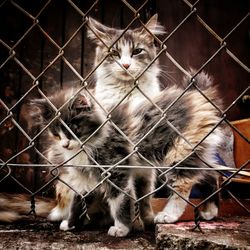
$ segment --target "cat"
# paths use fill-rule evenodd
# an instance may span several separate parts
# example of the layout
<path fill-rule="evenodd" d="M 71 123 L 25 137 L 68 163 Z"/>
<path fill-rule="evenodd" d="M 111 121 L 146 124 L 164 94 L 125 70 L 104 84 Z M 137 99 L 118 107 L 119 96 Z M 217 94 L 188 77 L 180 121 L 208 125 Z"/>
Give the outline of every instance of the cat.
<path fill-rule="evenodd" d="M 134 124 L 130 124 L 130 136 L 135 143 L 140 142 L 137 146 L 139 152 L 141 156 L 137 165 L 143 164 L 141 158 L 146 158 L 146 163 L 149 161 L 156 166 L 166 166 L 170 167 L 178 163 L 177 167 L 186 167 L 188 170 L 178 170 L 174 169 L 166 171 L 166 175 L 160 172 L 161 178 L 156 178 L 167 184 L 170 189 L 169 201 L 163 210 L 154 217 L 154 223 L 175 223 L 181 216 L 185 210 L 191 191 L 194 186 L 198 187 L 203 198 L 206 198 L 217 190 L 218 173 L 214 171 L 196 170 L 188 169 L 189 167 L 196 168 L 212 166 L 216 163 L 215 155 L 216 151 L 222 140 L 223 134 L 219 125 L 213 132 L 213 128 L 220 124 L 220 112 L 194 87 L 189 88 L 187 92 L 172 106 L 172 103 L 183 94 L 184 89 L 177 86 L 172 86 L 165 89 L 157 96 L 153 100 L 156 106 L 151 103 L 144 103 L 134 111 L 131 116 Z M 210 101 L 222 108 L 222 103 L 217 90 L 213 85 L 212 79 L 204 72 L 202 72 L 196 76 L 194 80 L 199 89 L 207 96 Z M 200 213 L 201 219 L 210 220 L 218 215 L 218 195 L 215 195 L 206 202 Z M 186 76 L 182 83 L 185 89 L 190 81 Z M 194 75 L 195 71 L 190 69 L 189 75 Z M 152 190 L 140 195 L 142 196 L 154 191 Z M 155 188 L 155 182 L 149 186 Z M 158 107 L 162 110 L 166 112 L 159 112 Z M 158 171 L 152 171 L 157 175 Z M 154 125 L 154 130 L 150 131 Z M 162 118 L 162 121 L 156 125 Z M 149 134 L 144 138 L 147 133 Z"/>
<path fill-rule="evenodd" d="M 73 229 L 77 219 L 75 214 L 79 214 L 81 197 L 78 195 L 85 194 L 101 183 L 91 195 L 102 197 L 109 206 L 109 210 L 115 224 L 109 228 L 108 235 L 121 237 L 125 236 L 131 231 L 134 214 L 135 199 L 143 197 L 140 201 L 139 208 L 142 221 L 152 220 L 156 223 L 172 223 L 177 221 L 183 213 L 187 203 L 180 196 L 188 200 L 192 187 L 206 183 L 210 183 L 210 190 L 206 190 L 202 195 L 207 196 L 216 190 L 216 171 L 195 170 L 191 169 L 183 170 L 174 169 L 161 176 L 160 180 L 180 194 L 172 193 L 165 208 L 154 217 L 150 201 L 150 194 L 154 191 L 156 178 L 158 173 L 156 169 L 147 169 L 140 167 L 146 165 L 150 162 L 157 166 L 172 166 L 180 161 L 180 166 L 196 168 L 207 166 L 203 161 L 211 165 L 215 162 L 214 157 L 216 146 L 220 143 L 222 136 L 220 128 L 213 129 L 220 120 L 217 109 L 204 98 L 195 88 L 191 88 L 178 100 L 177 104 L 171 106 L 175 99 L 183 93 L 183 89 L 173 86 L 165 89 L 157 96 L 152 99 L 157 106 L 145 101 L 137 110 L 131 111 L 126 105 L 122 105 L 112 112 L 111 118 L 136 146 L 136 151 L 132 154 L 134 146 L 110 125 L 113 123 L 108 122 L 103 126 L 106 118 L 104 111 L 84 95 L 77 96 L 71 104 L 63 105 L 72 95 L 69 90 L 63 91 L 55 96 L 50 97 L 51 102 L 57 107 L 65 106 L 60 110 L 62 119 L 82 142 L 92 134 L 91 139 L 86 142 L 85 147 L 87 154 L 83 151 L 76 155 L 81 148 L 79 142 L 58 122 L 53 122 L 47 133 L 54 139 L 47 152 L 48 158 L 52 163 L 57 164 L 63 163 L 66 159 L 70 159 L 68 163 L 74 165 L 86 165 L 93 164 L 91 158 L 103 165 L 113 165 L 117 163 L 124 165 L 139 166 L 134 168 L 122 169 L 111 168 L 109 180 L 117 186 L 126 191 L 126 195 L 107 181 L 102 182 L 101 170 L 97 168 L 85 167 L 78 169 L 72 167 L 65 168 L 59 178 L 72 187 L 77 191 L 77 195 L 60 180 L 57 185 L 57 205 L 52 211 L 50 216 L 51 220 L 62 220 L 60 227 L 63 231 Z M 34 113 L 34 120 L 47 124 L 49 120 L 53 119 L 55 113 L 44 98 L 32 102 L 33 106 L 37 106 L 40 111 Z M 217 91 L 211 85 L 211 80 L 204 72 L 196 77 L 197 84 L 204 94 L 213 101 L 218 101 Z M 211 199 L 200 213 L 204 219 L 211 219 L 217 215 L 218 209 L 215 200 Z M 84 104 L 82 108 L 77 104 Z M 193 150 L 195 146 L 195 153 L 191 154 Z M 179 132 L 172 128 L 173 125 Z M 60 133 L 56 132 L 60 127 Z M 206 138 L 211 131 L 212 133 Z M 165 112 L 161 112 L 159 108 Z M 185 139 L 180 134 L 184 135 Z"/>
<path fill-rule="evenodd" d="M 101 161 L 102 165 L 111 165 L 120 161 L 129 154 L 129 150 L 128 141 L 124 139 L 122 135 L 115 131 L 109 123 L 102 126 L 106 119 L 105 113 L 96 105 L 91 101 L 87 94 L 79 94 L 71 101 L 65 105 L 66 101 L 73 95 L 74 90 L 64 90 L 49 98 L 52 103 L 58 108 L 64 106 L 60 110 L 61 115 L 60 117 L 69 128 L 69 131 L 58 119 L 51 124 L 46 132 L 46 140 L 49 141 L 46 153 L 48 160 L 54 164 L 61 164 L 65 162 L 74 166 L 79 165 L 88 165 L 92 164 L 96 161 Z M 60 227 L 61 230 L 70 230 L 74 228 L 77 218 L 76 214 L 80 213 L 81 207 L 81 195 L 85 195 L 88 192 L 92 191 L 91 196 L 98 197 L 103 200 L 102 204 L 108 204 L 110 213 L 114 221 L 114 226 L 110 227 L 108 234 L 114 236 L 126 236 L 131 229 L 133 214 L 133 201 L 130 197 L 135 197 L 132 182 L 132 171 L 129 169 L 113 169 L 108 172 L 112 174 L 107 182 L 103 181 L 102 170 L 97 168 L 83 167 L 78 169 L 74 167 L 63 168 L 60 174 L 60 181 L 56 184 L 57 198 L 58 204 L 52 211 L 49 217 L 52 220 L 62 220 Z M 53 119 L 55 112 L 45 99 L 36 99 L 31 102 L 34 109 L 32 115 L 33 123 L 41 127 Z M 82 151 L 81 145 L 75 135 L 83 142 L 87 140 Z M 123 160 L 123 165 L 130 165 L 128 160 Z M 93 163 L 90 156 L 94 157 L 95 161 Z M 66 185 L 63 183 L 67 183 L 73 190 Z M 122 189 L 128 196 L 119 190 Z M 86 139 L 93 134 L 89 140 Z"/>
<path fill-rule="evenodd" d="M 157 21 L 158 17 L 156 13 L 145 25 L 149 32 L 143 27 L 137 28 L 133 30 L 129 29 L 113 46 L 111 50 L 112 52 L 96 70 L 96 77 L 95 96 L 102 106 L 109 109 L 123 98 L 132 90 L 135 82 L 135 77 L 139 75 L 149 64 L 155 57 L 157 50 L 154 44 L 154 39 L 150 33 L 157 35 L 164 34 L 164 28 Z M 88 25 L 88 36 L 96 45 L 95 66 L 99 65 L 100 61 L 107 55 L 109 49 L 105 46 L 111 46 L 113 42 L 120 36 L 123 31 L 114 28 L 110 28 L 100 23 L 92 18 L 89 18 Z M 139 79 L 139 87 L 146 95 L 150 95 L 152 97 L 160 92 L 160 84 L 158 78 L 160 71 L 157 59 Z M 134 89 L 126 100 L 126 101 L 130 103 L 130 108 L 134 108 L 145 98 L 138 89 Z M 145 224 L 151 224 L 153 216 L 152 209 L 148 212 L 143 212 Z M 57 217 L 54 213 L 50 216 L 54 221 Z"/>
<path fill-rule="evenodd" d="M 141 92 L 148 96 L 152 97 L 156 95 L 160 92 L 160 83 L 158 78 L 161 71 L 158 60 L 153 61 L 156 57 L 157 49 L 154 43 L 154 37 L 150 34 L 157 35 L 165 34 L 164 27 L 159 24 L 157 13 L 145 24 L 146 30 L 143 26 L 135 29 L 128 29 L 124 34 L 124 30 L 109 27 L 104 25 L 89 16 L 87 24 L 88 29 L 87 34 L 88 38 L 95 43 L 96 47 L 95 61 L 94 65 L 96 69 L 95 73 L 96 77 L 95 96 L 102 106 L 109 110 L 126 97 L 125 101 L 129 102 L 131 108 L 135 108 L 146 98 Z M 150 66 L 143 74 L 143 72 L 150 64 Z M 135 84 L 138 84 L 138 87 L 134 88 Z"/>

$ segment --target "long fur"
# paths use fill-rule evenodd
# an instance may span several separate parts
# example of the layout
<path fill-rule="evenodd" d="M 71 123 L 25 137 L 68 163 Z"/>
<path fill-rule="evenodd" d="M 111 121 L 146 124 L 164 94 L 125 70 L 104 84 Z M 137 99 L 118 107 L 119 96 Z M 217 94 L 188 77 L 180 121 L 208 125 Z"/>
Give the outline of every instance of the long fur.
<path fill-rule="evenodd" d="M 50 106 L 46 100 L 42 99 L 32 100 L 31 125 L 42 128 L 52 120 L 57 112 L 53 107 L 60 108 L 60 118 L 55 120 L 45 132 L 40 141 L 44 142 L 45 153 L 49 161 L 54 164 L 87 165 L 98 163 L 102 165 L 113 165 L 118 164 L 139 166 L 134 169 L 120 169 L 112 168 L 109 172 L 110 176 L 107 180 L 103 181 L 102 169 L 86 167 L 59 167 L 60 173 L 56 186 L 56 205 L 49 214 L 49 219 L 62 221 L 60 227 L 63 231 L 73 229 L 82 209 L 82 195 L 90 192 L 86 199 L 89 214 L 101 213 L 109 222 L 113 220 L 113 224 L 110 228 L 108 234 L 115 236 L 125 236 L 131 231 L 134 214 L 134 203 L 137 198 L 145 197 L 139 201 L 140 217 L 145 225 L 154 223 L 169 223 L 177 221 L 185 210 L 186 203 L 181 197 L 188 199 L 193 185 L 210 184 L 204 196 L 210 195 L 216 188 L 216 175 L 215 171 L 180 170 L 174 169 L 157 178 L 160 172 L 155 169 L 142 169 L 139 165 L 149 165 L 171 167 L 175 165 L 196 168 L 210 166 L 214 163 L 214 154 L 222 136 L 220 128 L 214 129 L 220 121 L 219 112 L 199 91 L 201 91 L 211 101 L 221 105 L 217 91 L 208 75 L 202 72 L 195 77 L 195 82 L 175 104 L 173 104 L 190 82 L 188 78 L 184 79 L 182 88 L 175 86 L 167 88 L 161 92 L 159 80 L 160 68 L 157 60 L 150 64 L 155 58 L 157 52 L 152 35 L 160 35 L 164 33 L 164 28 L 159 24 L 155 15 L 142 27 L 132 30 L 128 30 L 119 38 L 124 31 L 108 27 L 91 18 L 88 22 L 88 36 L 96 45 L 95 67 L 97 65 L 96 76 L 96 86 L 94 96 L 105 109 L 110 109 L 125 97 L 125 101 L 111 113 L 111 121 L 104 124 L 107 115 L 91 100 L 86 93 L 78 95 L 69 101 L 75 90 L 64 90 L 49 98 L 55 107 Z M 29 203 L 25 197 L 19 198 L 15 196 L 9 198 L 4 196 L 4 205 L 0 212 L 0 220 L 6 216 L 6 222 L 21 218 L 24 211 L 28 211 Z M 152 210 L 150 193 L 154 192 L 156 181 L 165 182 L 171 193 L 167 206 L 160 213 L 155 216 Z M 211 200 L 200 214 L 206 219 L 210 219 L 216 216 L 218 211 L 215 200 Z M 38 214 L 46 214 L 48 210 L 43 201 L 38 201 Z M 118 131 L 113 127 L 112 122 L 120 128 L 136 146 L 136 151 L 131 143 Z M 148 96 L 157 106 L 147 101 L 141 92 Z M 80 144 L 85 140 L 84 151 Z M 22 205 L 18 205 L 21 201 L 25 201 Z M 65 128 L 64 123 L 71 129 Z M 133 89 L 136 83 L 137 87 Z"/>
<path fill-rule="evenodd" d="M 216 149 L 222 140 L 223 135 L 219 126 L 220 118 L 219 110 L 210 103 L 207 99 L 221 107 L 221 102 L 216 88 L 212 85 L 212 81 L 208 75 L 203 72 L 195 77 L 196 85 L 191 86 L 181 98 L 173 105 L 176 99 L 183 93 L 184 89 L 174 86 L 165 89 L 153 100 L 162 111 L 150 104 L 143 105 L 134 112 L 133 119 L 133 123 L 130 127 L 132 131 L 133 142 L 142 141 L 136 146 L 140 154 L 152 163 L 156 166 L 166 166 L 171 167 L 178 163 L 180 167 L 212 167 L 215 162 L 215 155 Z M 206 185 L 207 192 L 202 192 L 205 198 L 217 189 L 217 175 L 215 171 L 188 170 L 179 170 L 173 169 L 157 180 L 166 181 L 167 185 L 175 190 L 179 195 L 174 192 L 171 193 L 167 206 L 154 219 L 155 223 L 171 223 L 177 221 L 184 211 L 187 203 L 181 197 L 188 200 L 191 190 L 194 185 Z M 214 196 L 208 203 L 205 208 L 201 213 L 204 219 L 210 219 L 217 216 L 218 210 L 217 196 Z M 184 88 L 190 84 L 189 79 L 184 79 Z M 164 116 L 165 118 L 160 123 L 156 124 Z M 146 133 L 148 135 L 141 141 L 141 139 Z M 197 87 L 203 92 L 201 94 L 196 87 Z M 154 130 L 150 131 L 153 126 L 155 126 Z M 155 174 L 160 173 L 154 170 Z M 153 192 L 153 188 L 149 191 Z"/>
<path fill-rule="evenodd" d="M 82 195 L 97 187 L 88 197 L 92 200 L 88 205 L 88 212 L 98 210 L 106 217 L 112 217 L 115 225 L 110 227 L 109 234 L 115 236 L 126 236 L 131 229 L 134 214 L 133 207 L 133 201 L 138 198 L 144 197 L 139 204 L 140 215 L 145 224 L 150 224 L 154 218 L 155 223 L 171 223 L 177 221 L 185 210 L 186 203 L 181 197 L 188 199 L 193 185 L 208 185 L 207 191 L 203 188 L 204 197 L 210 195 L 216 188 L 216 171 L 197 170 L 201 167 L 211 166 L 215 161 L 214 156 L 216 149 L 222 138 L 222 133 L 219 126 L 215 128 L 220 122 L 219 111 L 197 90 L 195 86 L 191 86 L 181 98 L 174 104 L 175 99 L 183 92 L 183 88 L 169 87 L 152 99 L 157 106 L 146 101 L 138 109 L 132 111 L 125 106 L 121 106 L 111 114 L 112 121 L 137 145 L 137 149 L 131 157 L 127 157 L 134 149 L 132 144 L 108 122 L 105 126 L 101 126 L 106 118 L 102 110 L 96 107 L 94 102 L 85 97 L 76 97 L 66 105 L 65 104 L 74 91 L 64 90 L 49 98 L 57 108 L 61 107 L 61 118 L 83 142 L 92 133 L 94 138 L 88 140 L 85 145 L 86 151 L 83 151 L 73 158 L 80 148 L 73 138 L 65 149 L 64 138 L 61 134 L 61 140 L 51 139 L 50 146 L 47 151 L 47 155 L 50 161 L 56 164 L 62 163 L 69 158 L 68 164 L 77 165 L 95 164 L 92 159 L 103 165 L 113 165 L 119 162 L 123 165 L 138 165 L 136 169 L 111 169 L 109 181 L 125 191 L 127 196 L 107 181 L 103 182 L 100 169 L 84 167 L 79 169 L 71 167 L 62 169 L 56 188 L 57 196 L 57 204 L 48 217 L 53 220 L 62 220 L 61 230 L 70 230 L 76 221 L 74 213 L 79 213 L 81 197 L 78 199 L 75 192 Z M 151 206 L 149 194 L 154 191 L 155 185 L 159 171 L 140 168 L 139 165 L 146 165 L 150 162 L 156 166 L 172 167 L 177 163 L 181 166 L 198 168 L 195 170 L 190 169 L 182 170 L 174 169 L 161 176 L 160 181 L 165 181 L 169 188 L 174 189 L 178 194 L 172 192 L 167 205 L 155 218 Z M 31 112 L 32 119 L 43 126 L 54 117 L 54 112 L 45 99 L 33 100 L 35 114 Z M 220 106 L 219 96 L 208 75 L 203 72 L 196 77 L 196 85 L 206 97 Z M 20 199 L 13 197 L 13 202 L 4 201 L 5 208 L 1 208 L 3 214 L 9 211 L 8 220 L 13 221 L 24 211 L 28 211 L 29 203 L 24 203 L 19 208 Z M 201 215 L 205 219 L 211 219 L 217 215 L 218 211 L 216 203 L 213 199 L 205 205 Z M 56 136 L 56 128 L 63 130 L 61 122 L 55 121 L 47 131 L 47 140 L 51 137 Z M 72 126 L 72 115 L 81 117 L 77 127 Z M 45 203 L 40 207 L 40 213 L 47 213 L 41 209 L 46 208 Z M 79 103 L 83 105 L 83 111 L 78 107 Z M 76 191 L 71 190 L 65 183 L 72 187 Z M 94 132 L 98 127 L 98 132 Z"/>
<path fill-rule="evenodd" d="M 160 83 L 158 78 L 161 71 L 157 59 L 151 64 L 157 53 L 157 49 L 154 43 L 154 39 L 152 35 L 159 35 L 164 34 L 164 28 L 157 22 L 158 16 L 154 15 L 145 25 L 146 28 L 142 27 L 128 30 L 120 37 L 124 31 L 117 29 L 108 27 L 89 17 L 88 28 L 88 37 L 96 44 L 95 67 L 97 67 L 95 72 L 96 76 L 95 96 L 98 100 L 105 108 L 109 109 L 119 103 L 122 99 L 126 97 L 125 102 L 129 101 L 131 108 L 135 108 L 142 101 L 146 99 L 141 93 L 141 91 L 152 98 L 152 97 L 160 92 Z M 140 89 L 136 88 L 131 92 L 136 83 Z M 150 66 L 144 73 L 144 71 L 150 64 Z"/>
<path fill-rule="evenodd" d="M 8 223 L 23 219 L 28 218 L 29 213 L 32 211 L 31 208 L 31 198 L 29 195 L 23 194 L 18 194 L 0 193 L 0 221 L 3 222 L 8 222 Z M 44 198 L 46 197 L 35 197 L 35 211 L 37 216 L 40 217 L 46 218 L 49 214 L 51 210 L 55 205 L 56 204 L 54 199 Z"/>
<path fill-rule="evenodd" d="M 222 136 L 219 127 L 214 130 L 220 120 L 218 110 L 210 104 L 204 96 L 193 86 L 173 105 L 177 97 L 181 95 L 184 89 L 176 87 L 168 87 L 152 100 L 161 110 L 148 102 L 144 102 L 137 110 L 131 111 L 122 106 L 117 109 L 111 114 L 112 120 L 137 146 L 137 151 L 129 158 L 125 158 L 134 148 L 125 137 L 113 128 L 112 124 L 108 123 L 104 126 L 85 144 L 88 154 L 81 152 L 67 163 L 74 165 L 87 165 L 93 163 L 89 156 L 93 157 L 100 165 L 113 165 L 119 162 L 124 165 L 147 165 L 149 161 L 156 166 L 163 166 L 170 167 L 181 161 L 190 154 L 188 158 L 179 165 L 199 168 L 206 166 L 205 162 L 209 165 L 214 164 L 214 154 Z M 143 169 L 138 168 L 127 170 L 112 169 L 109 180 L 127 192 L 127 194 L 135 199 L 146 196 L 140 202 L 139 210 L 144 223 L 150 224 L 154 217 L 148 194 L 154 192 L 157 170 Z M 191 189 L 194 185 L 210 182 L 216 184 L 216 175 L 214 171 L 176 170 L 174 169 L 164 175 L 168 185 L 177 191 L 183 197 L 188 199 Z M 69 185 L 80 194 L 88 192 L 94 188 L 102 179 L 99 170 L 88 168 L 82 168 L 78 170 L 74 168 L 65 168 L 59 178 Z M 64 220 L 68 221 L 71 215 L 71 207 L 75 192 L 59 180 L 56 187 L 57 195 L 57 205 L 50 214 L 50 220 L 63 220 L 61 229 L 66 230 L 70 229 Z M 111 186 L 107 182 L 103 182 L 95 191 L 102 199 L 106 201 L 112 217 L 119 222 L 116 228 L 120 228 L 122 220 L 127 216 L 132 216 L 133 212 L 122 213 L 117 217 L 120 206 L 126 197 L 117 189 Z M 91 110 L 82 114 L 81 122 L 79 129 L 82 141 L 95 131 L 106 119 L 102 110 L 96 108 L 96 104 L 92 102 Z M 160 214 L 155 217 L 155 222 L 173 222 L 179 219 L 185 208 L 186 202 L 173 192 L 166 208 Z M 72 158 L 79 148 L 67 150 L 62 147 L 55 141 L 47 151 L 49 160 L 56 164 L 64 161 L 68 158 Z M 202 73 L 196 77 L 197 85 L 211 101 L 216 102 L 219 98 L 215 89 L 211 84 L 210 78 L 206 74 Z M 64 104 L 68 97 L 68 91 L 62 91 L 60 98 L 51 96 L 51 100 L 58 107 Z M 111 227 L 109 234 L 117 236 L 125 236 L 131 228 L 131 218 L 125 223 L 128 229 L 122 232 Z M 71 121 L 67 105 L 61 111 L 62 117 Z M 203 215 L 207 218 L 216 216 L 216 208 L 213 215 Z M 73 128 L 70 123 L 65 120 L 66 124 Z M 194 147 L 196 152 L 191 155 Z M 40 115 L 47 113 L 43 111 Z"/>

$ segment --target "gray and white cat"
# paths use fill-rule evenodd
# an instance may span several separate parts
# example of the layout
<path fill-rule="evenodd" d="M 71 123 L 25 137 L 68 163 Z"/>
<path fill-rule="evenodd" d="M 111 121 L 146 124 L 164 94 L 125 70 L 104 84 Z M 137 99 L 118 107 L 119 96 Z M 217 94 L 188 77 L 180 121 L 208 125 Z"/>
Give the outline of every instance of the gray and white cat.
<path fill-rule="evenodd" d="M 164 29 L 157 21 L 158 17 L 155 14 L 145 25 L 146 28 L 142 27 L 133 30 L 129 29 L 121 38 L 117 39 L 124 31 L 108 27 L 89 17 L 88 28 L 89 26 L 88 36 L 96 45 L 95 66 L 98 66 L 96 70 L 96 79 L 95 96 L 102 106 L 108 109 L 112 108 L 115 105 L 131 91 L 135 83 L 136 79 L 139 83 L 137 88 L 132 91 L 126 99 L 126 102 L 130 104 L 130 109 L 135 107 L 146 98 L 139 92 L 141 91 L 152 98 L 160 92 L 160 84 L 158 78 L 160 71 L 157 60 L 145 71 L 139 79 L 137 78 L 151 62 L 155 58 L 157 50 L 154 44 L 154 39 L 150 32 L 155 35 L 159 35 L 164 33 Z M 149 224 L 152 223 L 153 217 L 152 208 L 147 212 L 143 212 L 145 224 Z M 57 210 L 55 209 L 50 216 L 51 219 L 60 219 L 57 215 Z M 153 178 L 151 171 L 148 179 Z M 56 189 L 60 189 L 60 184 L 58 184 Z M 148 203 L 145 207 L 151 207 Z M 105 57 L 105 59 L 100 65 L 100 63 Z M 115 44 L 112 43 L 118 39 Z M 60 210 L 60 214 L 62 214 L 62 210 Z"/>
<path fill-rule="evenodd" d="M 152 35 L 159 35 L 164 34 L 164 28 L 157 21 L 158 17 L 156 13 L 145 25 L 146 28 L 142 27 L 134 29 L 128 29 L 124 34 L 124 30 L 108 27 L 91 18 L 88 21 L 88 36 L 96 45 L 95 65 L 96 69 L 96 79 L 95 96 L 97 99 L 105 108 L 110 109 L 120 101 L 127 95 L 126 101 L 130 102 L 130 107 L 135 108 L 139 103 L 145 99 L 141 91 L 146 95 L 152 97 L 156 95 L 160 92 L 160 83 L 158 78 L 161 71 L 157 60 L 153 62 L 157 53 L 157 49 L 154 43 L 154 38 Z M 138 88 L 133 89 L 135 84 L 138 84 Z M 143 74 L 143 72 L 150 64 L 150 66 Z"/>
<path fill-rule="evenodd" d="M 131 231 L 134 214 L 134 204 L 136 199 L 143 197 L 140 201 L 139 207 L 141 219 L 148 224 L 154 219 L 156 223 L 171 223 L 177 221 L 183 213 L 187 203 L 181 197 L 188 200 L 191 190 L 194 185 L 210 184 L 210 189 L 203 192 L 206 197 L 216 189 L 216 175 L 215 171 L 195 170 L 191 168 L 198 168 L 213 164 L 216 147 L 220 142 L 222 136 L 219 128 L 213 129 L 220 120 L 217 109 L 212 105 L 194 88 L 189 89 L 178 101 L 175 105 L 171 106 L 174 100 L 183 93 L 183 89 L 176 87 L 166 89 L 152 99 L 157 106 L 145 101 L 136 111 L 128 110 L 126 105 L 122 105 L 112 112 L 111 118 L 136 146 L 135 152 L 134 146 L 108 122 L 103 125 L 106 120 L 104 112 L 85 94 L 79 94 L 67 104 L 64 103 L 73 95 L 69 90 L 63 91 L 55 96 L 50 97 L 51 102 L 58 108 L 64 106 L 60 109 L 62 122 L 56 120 L 49 126 L 47 139 L 51 138 L 50 146 L 48 147 L 47 156 L 52 163 L 59 164 L 68 160 L 68 164 L 76 165 L 88 165 L 97 162 L 102 165 L 114 165 L 118 163 L 122 165 L 139 166 L 135 168 L 118 168 L 114 167 L 109 170 L 110 176 L 106 179 L 107 175 L 102 176 L 102 170 L 86 166 L 81 168 L 71 167 L 66 168 L 60 175 L 60 180 L 57 185 L 57 204 L 49 217 L 54 220 L 62 220 L 60 227 L 63 231 L 73 229 L 81 206 L 81 196 L 92 190 L 91 195 L 102 199 L 104 204 L 108 204 L 114 223 L 109 230 L 109 235 L 121 237 L 125 236 Z M 154 191 L 158 170 L 139 167 L 147 165 L 149 161 L 156 166 L 170 166 L 181 161 L 180 165 L 191 169 L 173 169 L 162 175 L 161 180 L 172 189 L 179 193 L 172 192 L 165 209 L 154 217 L 150 201 L 150 194 Z M 33 119 L 42 127 L 54 118 L 55 112 L 44 98 L 32 101 L 39 111 L 33 113 Z M 218 100 L 217 90 L 212 87 L 210 78 L 206 74 L 202 73 L 196 77 L 197 84 L 207 97 L 214 101 Z M 211 219 L 217 215 L 218 209 L 213 198 L 200 213 L 204 219 Z M 82 151 L 81 143 L 75 138 L 79 137 L 81 142 L 86 141 L 84 147 L 86 151 Z M 65 128 L 64 122 L 70 129 Z M 70 189 L 67 184 L 75 190 Z M 191 154 L 195 149 L 195 153 Z"/>
<path fill-rule="evenodd" d="M 130 151 L 130 147 L 128 141 L 108 123 L 102 126 L 106 119 L 104 112 L 88 97 L 87 93 L 83 94 L 79 94 L 71 101 L 65 105 L 75 90 L 71 90 L 64 90 L 54 96 L 49 97 L 50 101 L 58 108 L 64 106 L 60 110 L 62 122 L 59 120 L 54 121 L 46 131 L 46 140 L 47 148 L 46 153 L 48 160 L 54 164 L 69 164 L 73 166 L 61 169 L 59 180 L 56 185 L 56 190 L 57 206 L 50 212 L 49 219 L 62 221 L 60 225 L 60 230 L 69 230 L 74 228 L 81 213 L 81 195 L 91 192 L 89 197 L 94 200 L 99 199 L 102 204 L 94 202 L 88 210 L 93 214 L 92 208 L 97 204 L 102 210 L 106 210 L 105 218 L 110 214 L 113 219 L 115 225 L 110 227 L 108 234 L 114 236 L 126 236 L 131 229 L 134 210 L 133 205 L 135 198 L 133 179 L 133 171 L 129 169 L 111 169 L 105 176 L 100 168 L 84 167 L 78 168 L 74 166 L 95 164 L 97 162 L 103 165 L 112 165 L 121 161 L 125 165 L 131 165 L 130 160 L 126 158 Z M 42 127 L 53 119 L 55 112 L 45 99 L 36 99 L 31 102 L 35 112 L 32 112 L 32 118 L 35 124 Z M 123 120 L 120 111 L 113 113 L 118 126 L 122 129 L 127 125 L 122 123 Z M 87 140 L 82 151 L 81 143 Z M 105 179 L 106 175 L 110 175 L 107 182 Z M 109 209 L 105 208 L 108 204 Z"/>

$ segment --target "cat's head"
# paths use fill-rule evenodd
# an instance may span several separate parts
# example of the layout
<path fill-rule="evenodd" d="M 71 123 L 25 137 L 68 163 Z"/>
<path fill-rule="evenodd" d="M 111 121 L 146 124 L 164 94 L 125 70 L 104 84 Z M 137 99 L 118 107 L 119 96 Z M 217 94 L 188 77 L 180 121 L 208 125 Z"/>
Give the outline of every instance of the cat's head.
<path fill-rule="evenodd" d="M 111 76 L 117 79 L 126 81 L 131 81 L 133 77 L 137 77 L 150 63 L 155 58 L 157 51 L 152 34 L 155 35 L 159 35 L 164 33 L 164 28 L 157 21 L 158 17 L 156 13 L 144 26 L 134 29 L 129 29 L 121 36 L 124 30 L 117 29 L 108 27 L 91 18 L 88 21 L 88 36 L 96 45 L 96 59 L 95 61 L 96 65 L 100 63 L 106 55 L 107 57 L 101 65 L 97 69 L 97 74 L 101 74 L 101 77 L 107 77 Z M 151 73 L 158 74 L 156 66 L 157 62 L 156 61 L 145 73 Z M 130 73 L 129 75 L 126 70 Z"/>
<path fill-rule="evenodd" d="M 30 113 L 32 123 L 33 121 L 33 126 L 39 127 L 42 129 L 49 124 L 48 128 L 44 132 L 45 136 L 44 139 L 50 142 L 60 150 L 79 150 L 80 146 L 79 140 L 83 142 L 100 127 L 104 120 L 104 116 L 91 99 L 85 94 L 80 93 L 74 96 L 75 91 L 73 89 L 61 90 L 55 95 L 48 97 L 49 98 L 34 99 L 30 101 L 31 112 Z M 100 129 L 87 143 L 94 143 L 97 136 L 99 141 L 98 133 L 102 133 Z M 56 112 L 58 108 L 60 112 Z"/>

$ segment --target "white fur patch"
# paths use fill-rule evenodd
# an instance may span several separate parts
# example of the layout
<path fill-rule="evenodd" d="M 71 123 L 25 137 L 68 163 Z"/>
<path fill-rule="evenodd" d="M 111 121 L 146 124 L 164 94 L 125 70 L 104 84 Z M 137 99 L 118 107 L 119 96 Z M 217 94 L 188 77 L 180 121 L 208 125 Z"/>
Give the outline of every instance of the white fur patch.
<path fill-rule="evenodd" d="M 211 220 L 216 217 L 218 216 L 218 208 L 214 202 L 210 202 L 212 203 L 207 204 L 206 208 L 202 211 L 200 211 L 200 215 L 203 219 L 207 220 Z"/>
<path fill-rule="evenodd" d="M 132 108 L 135 108 L 142 101 L 147 100 L 141 93 L 138 89 L 135 89 L 131 92 L 135 82 L 135 80 L 125 81 L 123 74 L 118 74 L 118 79 L 111 76 L 107 77 L 105 71 L 102 67 L 99 67 L 96 73 L 97 75 L 97 79 L 95 92 L 95 96 L 100 103 L 106 108 L 109 108 L 115 105 L 125 97 L 129 93 L 130 93 L 125 100 L 130 102 Z M 154 74 L 150 74 L 147 70 L 138 81 L 140 89 L 148 96 L 152 98 L 157 95 L 160 91 L 160 84 L 158 79 L 158 75 L 159 71 L 157 66 L 152 66 L 153 68 Z M 119 69 L 119 73 L 124 73 L 124 69 Z"/>
<path fill-rule="evenodd" d="M 69 227 L 68 224 L 68 220 L 63 220 L 60 225 L 60 230 L 65 231 L 73 230 L 75 227 L 73 226 L 74 227 Z"/>
<path fill-rule="evenodd" d="M 114 226 L 111 226 L 108 232 L 108 236 L 109 235 L 117 237 L 124 237 L 129 233 L 130 229 L 130 228 L 125 225 L 121 222 L 119 221 L 116 215 L 118 210 L 120 207 L 120 205 L 124 198 L 124 194 L 120 194 L 119 196 L 113 199 L 108 199 L 108 201 L 110 208 L 111 214 L 114 220 Z"/>
<path fill-rule="evenodd" d="M 63 219 L 67 217 L 68 213 L 68 209 L 60 209 L 59 207 L 55 207 L 55 209 L 54 207 L 48 216 L 48 220 L 53 221 L 61 221 Z"/>
<path fill-rule="evenodd" d="M 169 214 L 166 212 L 160 212 L 155 216 L 154 221 L 154 223 L 157 223 L 155 224 L 160 223 L 160 224 L 167 223 L 172 223 L 176 222 L 179 218 L 180 217 L 176 215 L 178 214 Z"/>
<path fill-rule="evenodd" d="M 108 231 L 108 235 L 116 237 L 123 237 L 127 236 L 128 232 L 129 234 L 130 229 L 124 225 L 122 224 L 118 225 L 120 226 L 111 226 Z"/>
<path fill-rule="evenodd" d="M 119 196 L 113 199 L 108 199 L 109 207 L 110 205 L 111 214 L 115 221 L 116 219 L 116 212 L 118 208 L 119 208 L 124 196 L 124 194 L 120 194 Z"/>
<path fill-rule="evenodd" d="M 169 200 L 166 206 L 163 211 L 158 213 L 156 216 L 154 220 L 155 223 L 173 223 L 177 221 L 179 221 L 178 220 L 184 212 L 187 204 L 186 201 L 174 194 Z"/>

